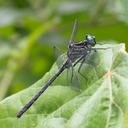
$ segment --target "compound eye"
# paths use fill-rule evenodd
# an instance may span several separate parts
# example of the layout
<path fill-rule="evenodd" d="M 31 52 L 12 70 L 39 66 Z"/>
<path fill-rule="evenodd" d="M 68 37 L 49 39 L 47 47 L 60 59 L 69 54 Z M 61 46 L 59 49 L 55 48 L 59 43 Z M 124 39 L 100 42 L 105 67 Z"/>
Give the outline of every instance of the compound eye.
<path fill-rule="evenodd" d="M 91 40 L 92 40 L 92 36 L 91 35 L 87 35 L 86 38 L 88 41 Z"/>
<path fill-rule="evenodd" d="M 96 44 L 95 40 L 95 36 L 94 36 L 90 34 L 88 34 L 87 36 L 86 34 L 86 39 L 88 43 L 89 44 L 93 46 Z"/>

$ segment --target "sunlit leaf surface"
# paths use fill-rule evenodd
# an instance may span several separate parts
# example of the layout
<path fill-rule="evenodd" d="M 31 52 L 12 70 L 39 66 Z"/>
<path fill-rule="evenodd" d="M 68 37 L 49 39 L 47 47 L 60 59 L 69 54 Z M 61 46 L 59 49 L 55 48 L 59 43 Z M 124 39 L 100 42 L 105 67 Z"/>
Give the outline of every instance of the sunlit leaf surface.
<path fill-rule="evenodd" d="M 85 79 L 79 75 L 79 79 L 81 84 L 80 91 L 76 91 L 75 89 L 71 88 L 70 83 L 67 83 L 66 78 L 66 71 L 60 75 L 53 84 L 47 90 L 27 112 L 21 118 L 17 119 L 16 114 L 28 101 L 47 81 L 57 70 L 57 64 L 55 63 L 49 72 L 44 75 L 41 79 L 34 84 L 28 88 L 22 91 L 7 98 L 0 102 L 0 128 L 127 128 L 128 106 L 128 55 L 125 49 L 124 44 L 109 44 L 104 45 L 97 45 L 97 47 L 111 47 L 106 50 L 98 51 L 94 57 L 94 61 L 98 60 L 95 67 L 91 65 L 85 64 L 82 68 L 82 73 L 85 75 L 86 79 Z M 75 69 L 77 70 L 77 65 Z"/>

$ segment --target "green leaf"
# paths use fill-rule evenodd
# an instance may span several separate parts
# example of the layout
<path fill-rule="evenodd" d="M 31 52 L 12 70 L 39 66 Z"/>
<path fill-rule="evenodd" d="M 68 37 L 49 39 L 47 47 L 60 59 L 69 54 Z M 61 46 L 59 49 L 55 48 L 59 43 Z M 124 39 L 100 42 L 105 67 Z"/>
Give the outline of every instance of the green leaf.
<path fill-rule="evenodd" d="M 71 84 L 66 81 L 66 71 L 63 72 L 47 90 L 41 96 L 25 114 L 21 118 L 17 119 L 16 114 L 28 101 L 40 88 L 42 86 L 54 75 L 58 68 L 57 64 L 55 63 L 49 72 L 45 74 L 45 76 L 28 88 L 22 91 L 7 98 L 0 102 L 0 128 L 61 128 L 127 128 L 128 124 L 127 125 L 128 117 L 128 85 L 127 87 L 128 79 L 128 55 L 125 49 L 124 44 L 107 44 L 103 45 L 97 45 L 97 47 L 112 47 L 106 50 L 100 50 L 90 57 L 90 60 L 95 60 L 96 66 L 89 65 L 85 63 L 81 71 L 85 75 L 86 79 L 79 75 L 80 85 L 80 91 L 77 91 L 69 86 Z M 79 64 L 75 68 L 77 71 Z"/>

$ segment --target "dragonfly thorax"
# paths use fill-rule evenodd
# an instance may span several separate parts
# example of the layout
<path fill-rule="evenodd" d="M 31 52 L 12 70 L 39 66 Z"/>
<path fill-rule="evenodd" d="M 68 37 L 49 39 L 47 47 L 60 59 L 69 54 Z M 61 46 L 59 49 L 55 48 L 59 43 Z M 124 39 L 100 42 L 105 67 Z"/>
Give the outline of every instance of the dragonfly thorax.
<path fill-rule="evenodd" d="M 73 63 L 79 58 L 85 54 L 86 54 L 87 50 L 88 52 L 86 45 L 85 46 L 86 42 L 82 42 L 78 43 L 70 44 L 69 49 L 67 53 L 68 58 L 71 62 L 72 63 Z"/>

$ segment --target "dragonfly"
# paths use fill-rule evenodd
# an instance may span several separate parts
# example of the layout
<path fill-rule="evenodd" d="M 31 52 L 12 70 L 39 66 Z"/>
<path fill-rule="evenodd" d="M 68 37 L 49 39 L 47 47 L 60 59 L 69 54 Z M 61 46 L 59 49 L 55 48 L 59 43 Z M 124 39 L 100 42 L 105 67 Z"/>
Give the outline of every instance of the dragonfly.
<path fill-rule="evenodd" d="M 77 32 L 78 24 L 77 20 L 75 20 L 72 32 L 71 37 L 68 43 L 68 50 L 66 54 L 67 58 L 63 63 L 58 70 L 49 80 L 50 81 L 47 81 L 45 85 L 41 87 L 41 88 L 28 102 L 17 114 L 17 118 L 20 118 L 33 104 L 41 95 L 54 81 L 65 69 L 69 69 L 69 68 L 73 69 L 73 67 L 79 63 L 80 62 L 81 62 L 79 66 L 78 71 L 80 74 L 80 70 L 83 64 L 92 51 L 97 52 L 95 51 L 102 49 L 100 50 L 104 50 L 107 48 L 94 48 L 94 47 L 96 44 L 95 36 L 94 36 L 90 34 L 88 34 L 86 35 L 84 40 L 80 42 L 75 42 L 74 40 Z"/>

